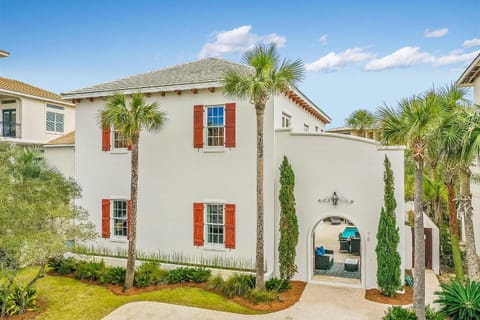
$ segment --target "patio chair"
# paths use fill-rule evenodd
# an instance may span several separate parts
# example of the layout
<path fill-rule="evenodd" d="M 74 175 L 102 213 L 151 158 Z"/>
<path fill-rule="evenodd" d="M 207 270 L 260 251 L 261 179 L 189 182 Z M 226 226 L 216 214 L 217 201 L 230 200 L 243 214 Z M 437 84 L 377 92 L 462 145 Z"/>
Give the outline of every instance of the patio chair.
<path fill-rule="evenodd" d="M 341 252 L 343 251 L 350 252 L 350 240 L 348 240 L 343 238 L 339 240 L 340 244 L 340 247 L 339 251 Z"/>
<path fill-rule="evenodd" d="M 356 237 L 355 237 L 351 239 L 350 246 L 350 253 L 357 255 L 360 255 L 360 238 Z"/>
<path fill-rule="evenodd" d="M 315 269 L 320 270 L 329 270 L 333 264 L 333 257 L 329 255 L 315 255 Z"/>

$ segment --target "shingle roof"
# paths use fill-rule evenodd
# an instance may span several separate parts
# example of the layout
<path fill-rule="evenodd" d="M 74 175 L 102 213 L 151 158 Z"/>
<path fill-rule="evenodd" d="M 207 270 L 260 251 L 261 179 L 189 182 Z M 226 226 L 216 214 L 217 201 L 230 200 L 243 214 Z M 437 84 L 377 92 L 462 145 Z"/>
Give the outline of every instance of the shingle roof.
<path fill-rule="evenodd" d="M 68 145 L 75 144 L 75 131 L 73 131 L 71 132 L 66 134 L 52 140 L 47 143 L 47 145 Z"/>
<path fill-rule="evenodd" d="M 61 96 L 54 93 L 28 84 L 20 81 L 6 78 L 0 77 L 0 92 L 2 89 L 8 91 L 17 93 L 21 95 L 27 95 L 50 100 L 53 100 L 63 104 L 70 104 L 63 100 Z"/>
<path fill-rule="evenodd" d="M 217 82 L 223 79 L 224 72 L 229 69 L 233 69 L 239 72 L 249 72 L 251 67 L 215 57 L 208 58 L 188 63 L 165 68 L 150 72 L 132 76 L 125 78 L 88 87 L 64 93 L 67 96 L 77 94 L 81 94 L 108 91 L 116 91 L 154 87 L 154 88 L 168 86 L 204 83 L 213 82 Z"/>

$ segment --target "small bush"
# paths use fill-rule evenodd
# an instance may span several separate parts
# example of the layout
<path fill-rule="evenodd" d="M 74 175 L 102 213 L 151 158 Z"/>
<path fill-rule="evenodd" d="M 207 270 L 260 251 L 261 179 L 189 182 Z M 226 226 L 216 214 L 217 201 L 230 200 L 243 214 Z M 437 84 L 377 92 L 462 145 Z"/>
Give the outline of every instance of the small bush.
<path fill-rule="evenodd" d="M 468 278 L 464 286 L 461 281 L 455 280 L 448 284 L 441 284 L 442 291 L 435 293 L 440 297 L 435 302 L 440 304 L 443 312 L 447 316 L 451 317 L 452 319 L 473 320 L 480 319 L 480 282 L 472 281 Z"/>
<path fill-rule="evenodd" d="M 383 320 L 417 320 L 417 317 L 414 311 L 410 308 L 404 308 L 400 306 L 391 306 L 393 307 L 389 307 L 385 313 Z"/>
<path fill-rule="evenodd" d="M 444 313 L 440 311 L 436 311 L 429 306 L 428 304 L 425 309 L 426 320 L 444 320 L 445 318 L 445 317 Z"/>
<path fill-rule="evenodd" d="M 243 296 L 250 301 L 255 304 L 262 303 L 270 303 L 274 301 L 277 297 L 276 292 L 272 291 L 266 291 L 268 290 L 263 291 L 259 291 L 255 289 L 251 289 Z"/>
<path fill-rule="evenodd" d="M 227 297 L 231 298 L 234 296 L 245 296 L 251 289 L 255 288 L 256 280 L 254 275 L 239 274 L 235 274 L 227 279 L 224 284 L 221 290 Z"/>
<path fill-rule="evenodd" d="M 37 308 L 36 301 L 37 296 L 35 288 L 31 288 L 26 292 L 24 297 L 22 297 L 22 293 L 25 287 L 17 285 L 14 285 L 11 289 L 7 299 L 7 305 L 6 312 L 8 316 L 16 315 L 20 312 L 22 305 L 22 301 L 26 310 L 33 310 Z M 0 287 L 0 307 L 3 303 L 3 299 L 4 293 L 6 289 L 4 287 Z"/>
<path fill-rule="evenodd" d="M 64 275 L 70 274 L 75 272 L 77 267 L 78 261 L 71 257 L 69 258 L 57 257 L 55 257 L 50 259 L 48 266 L 52 268 L 58 273 Z"/>
<path fill-rule="evenodd" d="M 151 285 L 156 285 L 164 282 L 168 274 L 168 272 L 159 268 L 159 264 L 155 262 L 145 262 L 136 269 L 135 276 L 135 285 L 141 287 L 145 287 Z"/>
<path fill-rule="evenodd" d="M 208 289 L 219 290 L 217 291 L 222 291 L 223 287 L 225 283 L 224 279 L 220 275 L 216 275 L 218 276 L 212 277 L 208 280 Z"/>
<path fill-rule="evenodd" d="M 119 267 L 113 267 L 111 268 L 107 267 L 102 271 L 100 271 L 100 273 L 98 277 L 98 281 L 103 284 L 105 284 L 105 283 L 118 285 L 123 284 L 125 280 L 126 270 L 125 268 Z"/>
<path fill-rule="evenodd" d="M 182 283 L 187 282 L 192 282 L 199 283 L 207 281 L 211 274 L 210 270 L 202 268 L 182 268 L 184 267 L 168 271 L 167 282 L 170 284 Z"/>
<path fill-rule="evenodd" d="M 105 264 L 102 259 L 102 261 L 100 262 L 81 261 L 77 263 L 77 268 L 74 274 L 75 278 L 82 280 L 98 280 L 102 277 L 101 276 L 105 274 L 105 270 L 106 270 Z"/>
<path fill-rule="evenodd" d="M 290 281 L 287 279 L 274 278 L 276 277 L 270 279 L 265 282 L 265 286 L 268 291 L 281 292 L 285 291 L 292 288 Z"/>

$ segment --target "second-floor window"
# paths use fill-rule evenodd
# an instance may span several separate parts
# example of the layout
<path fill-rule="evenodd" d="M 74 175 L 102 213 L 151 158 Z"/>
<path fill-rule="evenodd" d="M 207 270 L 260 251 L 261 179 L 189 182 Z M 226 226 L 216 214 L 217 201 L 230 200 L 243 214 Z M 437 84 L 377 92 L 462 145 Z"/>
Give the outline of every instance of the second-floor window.
<path fill-rule="evenodd" d="M 223 147 L 225 144 L 225 126 L 224 105 L 218 105 L 216 106 L 207 106 L 206 119 L 206 133 L 207 147 Z"/>
<path fill-rule="evenodd" d="M 127 149 L 128 147 L 128 140 L 123 136 L 119 130 L 114 130 L 116 129 L 112 127 L 111 133 L 112 131 L 111 137 L 112 141 L 111 142 L 113 149 Z"/>
<path fill-rule="evenodd" d="M 64 108 L 62 107 L 48 104 L 46 108 L 46 132 L 60 133 L 64 133 Z"/>
<path fill-rule="evenodd" d="M 291 124 L 291 116 L 285 113 L 282 113 L 282 128 L 290 128 Z"/>

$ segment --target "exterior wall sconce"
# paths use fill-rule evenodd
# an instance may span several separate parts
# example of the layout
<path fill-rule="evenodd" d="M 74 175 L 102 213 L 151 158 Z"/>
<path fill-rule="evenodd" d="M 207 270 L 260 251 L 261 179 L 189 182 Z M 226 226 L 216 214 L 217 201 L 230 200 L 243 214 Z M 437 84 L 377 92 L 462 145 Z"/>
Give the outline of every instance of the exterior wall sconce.
<path fill-rule="evenodd" d="M 330 196 L 317 200 L 321 203 L 330 203 L 334 206 L 337 206 L 338 203 L 353 204 L 354 202 L 353 200 L 349 200 L 345 198 L 341 197 L 338 196 L 336 192 L 332 192 L 334 193 Z"/>

